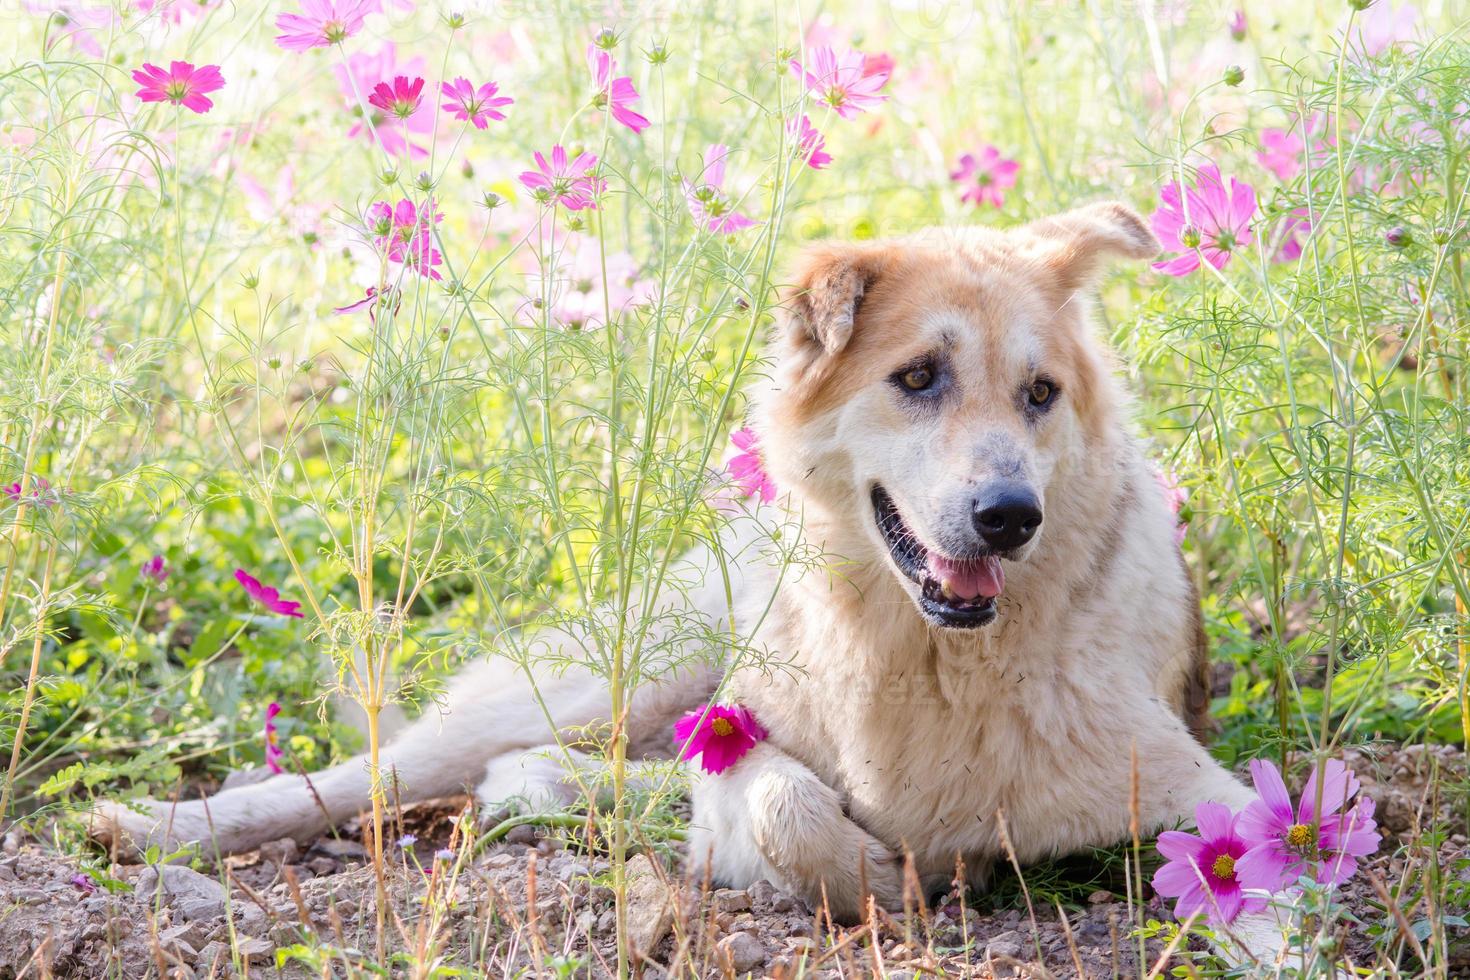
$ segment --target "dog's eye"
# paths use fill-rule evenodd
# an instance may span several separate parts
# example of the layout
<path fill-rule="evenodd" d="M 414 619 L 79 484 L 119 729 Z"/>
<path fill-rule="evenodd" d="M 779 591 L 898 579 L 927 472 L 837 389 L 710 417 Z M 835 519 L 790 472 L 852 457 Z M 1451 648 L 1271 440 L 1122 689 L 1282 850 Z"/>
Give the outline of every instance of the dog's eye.
<path fill-rule="evenodd" d="M 1028 392 L 1028 396 L 1030 404 L 1038 407 L 1043 406 L 1050 401 L 1054 393 L 1054 388 L 1051 383 L 1043 380 L 1037 380 L 1032 383 Z"/>
<path fill-rule="evenodd" d="M 934 380 L 934 373 L 931 367 L 927 365 L 918 365 L 905 370 L 900 374 L 899 379 L 905 388 L 914 391 L 921 391 L 929 388 Z"/>

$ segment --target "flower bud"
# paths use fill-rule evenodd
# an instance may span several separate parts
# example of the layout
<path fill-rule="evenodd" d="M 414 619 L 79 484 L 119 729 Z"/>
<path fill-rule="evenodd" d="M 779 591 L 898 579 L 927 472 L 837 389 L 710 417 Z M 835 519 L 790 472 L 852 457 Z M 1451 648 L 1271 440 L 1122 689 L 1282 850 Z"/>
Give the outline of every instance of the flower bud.
<path fill-rule="evenodd" d="M 503 198 L 498 194 L 492 191 L 487 191 L 482 195 L 481 205 L 488 211 L 492 211 L 498 207 L 503 203 Z"/>
<path fill-rule="evenodd" d="M 398 175 L 396 169 L 389 167 L 382 170 L 378 176 L 379 181 L 386 186 L 390 186 L 396 183 L 398 179 Z"/>
<path fill-rule="evenodd" d="M 246 272 L 242 278 L 242 285 L 249 290 L 253 290 L 257 288 L 259 284 L 258 274 L 254 272 Z"/>
<path fill-rule="evenodd" d="M 1246 36 L 1248 29 L 1248 21 L 1244 9 L 1237 9 L 1231 13 L 1227 21 L 1227 25 L 1231 38 L 1236 41 L 1242 41 Z"/>
<path fill-rule="evenodd" d="M 416 185 L 419 190 L 425 192 L 431 191 L 434 185 L 432 176 L 426 171 L 422 171 L 417 178 Z"/>
<path fill-rule="evenodd" d="M 648 62 L 653 65 L 662 65 L 667 63 L 670 57 L 670 52 L 664 43 L 658 43 L 649 48 L 644 54 Z"/>
<path fill-rule="evenodd" d="M 455 30 L 463 28 L 466 24 L 466 18 L 462 12 L 455 11 L 447 13 L 444 19 L 446 24 L 450 29 Z"/>
<path fill-rule="evenodd" d="M 1356 11 L 1362 11 L 1371 6 L 1374 0 L 1349 0 L 1349 6 Z"/>
<path fill-rule="evenodd" d="M 1394 248 L 1404 248 L 1412 243 L 1412 234 L 1408 229 L 1402 226 L 1395 226 L 1386 232 L 1384 237 L 1387 244 Z"/>
<path fill-rule="evenodd" d="M 609 51 L 616 47 L 618 38 L 615 33 L 610 29 L 604 28 L 595 35 L 593 42 L 595 46 L 604 51 Z"/>
<path fill-rule="evenodd" d="M 1180 241 L 1186 248 L 1193 249 L 1199 247 L 1202 240 L 1201 234 L 1198 228 L 1190 224 L 1183 227 L 1180 232 L 1179 237 Z"/>
<path fill-rule="evenodd" d="M 1245 75 L 1244 69 L 1238 65 L 1228 65 L 1224 71 L 1223 79 L 1226 85 L 1232 87 L 1238 86 L 1243 82 Z"/>

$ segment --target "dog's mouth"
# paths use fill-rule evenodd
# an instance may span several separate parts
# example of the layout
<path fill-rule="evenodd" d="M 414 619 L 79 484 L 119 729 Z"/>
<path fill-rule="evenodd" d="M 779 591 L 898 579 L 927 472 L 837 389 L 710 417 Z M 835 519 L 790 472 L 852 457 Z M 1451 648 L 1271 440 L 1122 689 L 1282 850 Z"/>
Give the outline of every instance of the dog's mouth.
<path fill-rule="evenodd" d="M 986 625 L 996 617 L 995 599 L 1003 591 L 1004 575 L 999 558 L 993 554 L 959 560 L 940 554 L 924 545 L 905 522 L 891 496 L 880 486 L 874 485 L 871 494 L 877 526 L 888 548 L 890 556 L 900 573 L 918 586 L 920 591 L 917 603 L 922 614 L 936 625 L 948 628 L 971 629 Z"/>

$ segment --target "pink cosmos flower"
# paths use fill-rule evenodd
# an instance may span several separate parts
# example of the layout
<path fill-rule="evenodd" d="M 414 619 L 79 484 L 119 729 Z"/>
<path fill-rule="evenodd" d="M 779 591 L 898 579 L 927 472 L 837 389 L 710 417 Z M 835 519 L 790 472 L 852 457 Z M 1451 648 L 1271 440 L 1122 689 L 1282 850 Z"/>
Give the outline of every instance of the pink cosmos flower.
<path fill-rule="evenodd" d="M 1163 205 L 1152 214 L 1151 224 L 1167 251 L 1182 251 L 1180 255 L 1155 263 L 1152 268 L 1169 275 L 1183 276 L 1200 267 L 1200 256 L 1215 269 L 1224 268 L 1235 248 L 1251 244 L 1251 220 L 1257 210 L 1253 186 L 1230 179 L 1228 190 L 1217 168 L 1210 164 L 1198 168 L 1196 187 L 1185 187 L 1179 182 L 1172 182 L 1161 189 L 1160 195 Z"/>
<path fill-rule="evenodd" d="M 730 440 L 741 452 L 730 459 L 726 465 L 734 482 L 746 496 L 756 495 L 765 504 L 775 500 L 778 492 L 777 486 L 764 469 L 757 435 L 754 430 L 747 426 L 732 433 Z"/>
<path fill-rule="evenodd" d="M 573 329 L 591 329 L 601 326 L 610 314 L 615 323 L 629 310 L 652 302 L 656 294 L 656 284 L 642 275 L 643 270 L 631 254 L 623 251 L 609 253 L 605 256 L 606 272 L 604 277 L 604 259 L 593 242 L 579 235 L 570 235 L 555 253 L 555 266 L 546 276 L 535 274 L 528 283 L 528 292 L 536 305 L 549 300 L 551 322 Z"/>
<path fill-rule="evenodd" d="M 1271 260 L 1278 263 L 1292 262 L 1299 259 L 1303 251 L 1303 237 L 1310 237 L 1312 229 L 1309 210 L 1305 207 L 1299 207 L 1283 215 L 1278 229 L 1273 236 L 1278 243 Z"/>
<path fill-rule="evenodd" d="M 422 105 L 422 91 L 425 83 L 423 78 L 417 77 L 410 79 L 402 74 L 394 77 L 391 83 L 384 81 L 377 84 L 367 98 L 369 104 L 400 120 L 406 119 L 414 115 Z"/>
<path fill-rule="evenodd" d="M 805 84 L 808 91 L 843 118 L 850 119 L 881 104 L 888 97 L 878 94 L 890 78 L 890 70 L 875 62 L 874 70 L 868 74 L 867 58 L 860 52 L 853 50 L 838 54 L 829 45 L 810 49 L 807 68 L 794 58 L 790 64 L 791 72 Z"/>
<path fill-rule="evenodd" d="M 1261 149 L 1256 155 L 1257 161 L 1284 183 L 1289 183 L 1302 169 L 1302 153 L 1304 146 L 1303 138 L 1294 130 L 1268 128 L 1261 132 Z"/>
<path fill-rule="evenodd" d="M 286 13 L 278 15 L 275 25 L 282 33 L 275 38 L 277 45 L 287 50 L 305 51 L 313 47 L 338 44 L 355 34 L 362 28 L 366 15 L 378 9 L 375 0 L 302 0 L 302 14 Z"/>
<path fill-rule="evenodd" d="M 543 203 L 552 202 L 558 203 L 570 210 L 596 209 L 595 197 L 605 189 L 607 183 L 594 174 L 597 156 L 584 151 L 570 161 L 566 151 L 560 144 L 553 147 L 550 162 L 538 151 L 533 155 L 539 171 L 524 171 L 519 176 L 519 181 Z"/>
<path fill-rule="evenodd" d="M 497 97 L 498 85 L 493 82 L 484 83 L 477 90 L 466 78 L 460 77 L 451 82 L 441 83 L 442 94 L 448 100 L 440 106 L 443 111 L 449 112 L 461 121 L 468 121 L 478 129 L 485 130 L 489 120 L 503 121 L 508 117 L 498 109 L 513 104 L 514 100 L 507 97 Z"/>
<path fill-rule="evenodd" d="M 822 133 L 814 127 L 808 116 L 803 115 L 798 119 L 792 119 L 788 125 L 788 131 L 794 139 L 802 157 L 810 169 L 821 170 L 832 162 L 832 156 L 825 151 L 825 139 Z"/>
<path fill-rule="evenodd" d="M 196 113 L 206 113 L 214 104 L 206 95 L 223 87 L 225 82 L 217 65 L 205 65 L 197 68 L 188 62 L 171 61 L 168 72 L 148 62 L 132 72 L 132 77 L 140 86 L 136 96 L 143 102 L 167 102 L 185 107 Z"/>
<path fill-rule="evenodd" d="M 90 896 L 96 892 L 98 887 L 94 879 L 88 874 L 79 872 L 68 879 L 69 883 L 80 892 L 85 895 Z"/>
<path fill-rule="evenodd" d="M 52 486 L 46 478 L 37 476 L 31 483 L 28 495 L 32 504 L 42 507 L 50 507 L 59 502 L 59 494 L 52 490 Z M 22 498 L 22 483 L 18 481 L 3 487 L 5 493 L 12 501 L 20 502 Z"/>
<path fill-rule="evenodd" d="M 1418 14 L 1417 8 L 1408 2 L 1395 9 L 1392 0 L 1378 0 L 1355 16 L 1350 44 L 1361 52 L 1372 59 L 1401 41 L 1412 39 Z"/>
<path fill-rule="evenodd" d="M 629 76 L 614 77 L 618 66 L 610 53 L 593 45 L 587 47 L 587 60 L 597 92 L 595 103 L 598 109 L 609 108 L 613 119 L 638 134 L 650 125 L 650 121 L 630 107 L 640 97 Z"/>
<path fill-rule="evenodd" d="M 28 0 L 24 5 L 27 12 L 34 15 L 45 15 L 49 20 L 46 29 L 51 47 L 65 39 L 89 57 L 101 58 L 105 52 L 97 35 L 107 33 L 120 21 L 116 12 L 110 5 L 76 2 L 70 0 Z"/>
<path fill-rule="evenodd" d="M 279 743 L 277 727 L 274 720 L 281 712 L 281 706 L 275 702 L 271 702 L 266 709 L 264 725 L 265 755 L 265 762 L 268 769 L 275 774 L 282 774 L 284 770 L 280 763 L 285 754 Z"/>
<path fill-rule="evenodd" d="M 275 588 L 265 586 L 258 580 L 241 568 L 236 568 L 234 576 L 250 598 L 262 604 L 268 611 L 292 618 L 305 618 L 300 611 L 301 602 L 281 600 L 279 591 Z"/>
<path fill-rule="evenodd" d="M 675 741 L 682 746 L 679 757 L 683 761 L 699 754 L 701 768 L 707 773 L 718 775 L 738 761 L 758 742 L 766 738 L 767 733 L 756 721 L 751 712 L 743 706 L 707 705 L 685 715 L 676 722 L 673 729 Z"/>
<path fill-rule="evenodd" d="M 1314 765 L 1295 812 L 1280 772 L 1269 762 L 1254 759 L 1249 766 L 1259 799 L 1248 804 L 1240 815 L 1237 829 L 1250 846 L 1239 862 L 1239 872 L 1247 887 L 1277 890 L 1308 874 L 1324 885 L 1341 885 L 1355 873 L 1358 859 L 1376 852 L 1382 839 L 1376 830 L 1373 799 L 1365 797 L 1349 808 L 1348 804 L 1361 788 L 1358 779 L 1342 761 L 1330 758 L 1325 764 L 1320 815 L 1315 812 L 1318 770 Z"/>
<path fill-rule="evenodd" d="M 1236 41 L 1244 40 L 1248 32 L 1248 21 L 1246 13 L 1243 9 L 1237 9 L 1231 12 L 1227 20 L 1227 29 L 1232 39 Z"/>
<path fill-rule="evenodd" d="M 167 581 L 169 574 L 164 557 L 160 555 L 154 555 L 143 563 L 141 567 L 141 577 L 151 586 L 161 586 Z"/>
<path fill-rule="evenodd" d="M 978 154 L 966 153 L 959 158 L 958 168 L 950 173 L 950 180 L 957 182 L 971 182 L 961 195 L 961 200 L 972 203 L 978 207 L 988 203 L 999 209 L 1005 204 L 1003 191 L 1014 186 L 1019 168 L 1018 162 L 1011 159 L 1003 159 L 998 148 L 993 145 L 986 145 Z"/>
<path fill-rule="evenodd" d="M 373 92 L 380 82 L 390 82 L 398 76 L 423 77 L 426 72 L 424 58 L 414 57 L 400 63 L 397 59 L 397 48 L 392 42 L 385 42 L 376 51 L 355 53 L 347 58 L 345 64 L 334 65 L 334 69 L 344 101 L 350 112 L 361 113 L 364 107 L 359 104 L 358 92 Z M 435 115 L 432 105 L 421 104 L 407 119 L 391 121 L 384 111 L 370 104 L 366 107 L 371 116 L 365 119 L 360 117 L 348 131 L 348 138 L 372 141 L 374 134 L 380 147 L 390 156 L 398 157 L 407 154 L 421 159 L 429 156 L 428 143 L 435 132 Z"/>
<path fill-rule="evenodd" d="M 363 299 L 332 309 L 335 314 L 347 314 L 367 309 L 371 323 L 376 321 L 377 310 L 380 306 L 392 304 L 395 314 L 401 305 L 401 294 L 390 286 L 380 302 L 377 287 L 368 287 L 365 291 L 365 295 Z"/>
<path fill-rule="evenodd" d="M 1182 920 L 1203 912 L 1213 924 L 1229 924 L 1242 911 L 1259 911 L 1267 906 L 1264 898 L 1246 895 L 1236 865 L 1249 846 L 1236 830 L 1238 818 L 1223 804 L 1205 801 L 1196 807 L 1196 819 L 1199 835 L 1176 831 L 1160 833 L 1157 843 L 1158 851 L 1169 860 L 1155 874 L 1152 885 L 1161 896 L 1176 898 L 1175 917 Z"/>
<path fill-rule="evenodd" d="M 421 212 L 410 199 L 400 199 L 395 206 L 384 202 L 375 202 L 367 211 L 367 223 L 377 249 L 390 260 L 407 266 L 426 278 L 437 280 L 443 278 L 436 267 L 442 263 L 442 255 L 434 246 L 432 224 L 443 220 L 443 216 L 432 203 L 426 204 Z"/>
<path fill-rule="evenodd" d="M 732 203 L 724 192 L 726 146 L 722 144 L 711 144 L 706 151 L 701 183 L 694 184 L 687 180 L 683 181 L 686 202 L 697 223 L 714 234 L 732 234 L 758 224 L 755 220 L 735 210 Z"/>

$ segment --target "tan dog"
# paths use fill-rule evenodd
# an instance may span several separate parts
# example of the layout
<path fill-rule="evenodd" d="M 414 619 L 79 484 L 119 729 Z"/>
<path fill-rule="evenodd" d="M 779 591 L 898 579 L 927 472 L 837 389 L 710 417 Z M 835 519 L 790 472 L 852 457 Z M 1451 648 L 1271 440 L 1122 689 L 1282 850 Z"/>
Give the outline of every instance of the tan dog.
<path fill-rule="evenodd" d="M 907 849 L 930 884 L 948 880 L 959 857 L 979 877 L 1002 852 L 998 813 L 1022 862 L 1122 840 L 1130 827 L 1131 758 L 1137 757 L 1139 815 L 1146 830 L 1188 820 L 1202 799 L 1238 806 L 1252 797 L 1190 736 L 1205 707 L 1198 605 L 1173 538 L 1174 521 L 1127 418 L 1128 402 L 1088 321 L 1088 291 L 1105 259 L 1153 256 L 1159 244 L 1133 211 L 1105 203 L 1009 231 L 945 231 L 883 244 L 814 246 L 804 257 L 787 303 L 770 390 L 759 393 L 757 423 L 767 466 L 809 544 L 835 559 L 776 581 L 767 562 L 744 560 L 736 569 L 736 627 L 800 669 L 734 672 L 724 695 L 749 707 L 770 735 L 726 773 L 696 779 L 691 859 L 727 886 L 765 878 L 849 919 L 861 913 L 864 881 L 884 905 L 901 901 L 900 856 Z M 596 678 L 574 672 L 539 682 L 554 728 L 509 663 L 489 663 L 463 674 L 447 716 L 422 719 L 384 750 L 406 800 L 448 793 L 479 780 L 482 800 L 568 801 L 575 795 L 554 748 L 557 733 L 606 718 L 607 694 Z M 281 776 L 199 802 L 104 808 L 100 833 L 159 843 L 209 839 L 228 852 L 284 836 L 307 837 L 369 805 L 369 777 L 360 759 L 312 777 L 321 806 L 298 776 Z M 672 720 L 710 696 L 720 678 L 695 671 L 640 691 L 628 723 L 633 752 L 668 753 Z M 694 551 L 682 567 L 692 590 L 671 589 L 662 602 L 723 626 L 725 595 L 711 553 Z M 752 518 L 733 521 L 726 550 L 746 556 L 761 532 Z M 532 642 L 580 647 L 578 636 L 543 631 Z"/>

